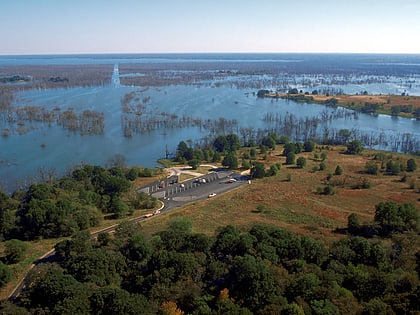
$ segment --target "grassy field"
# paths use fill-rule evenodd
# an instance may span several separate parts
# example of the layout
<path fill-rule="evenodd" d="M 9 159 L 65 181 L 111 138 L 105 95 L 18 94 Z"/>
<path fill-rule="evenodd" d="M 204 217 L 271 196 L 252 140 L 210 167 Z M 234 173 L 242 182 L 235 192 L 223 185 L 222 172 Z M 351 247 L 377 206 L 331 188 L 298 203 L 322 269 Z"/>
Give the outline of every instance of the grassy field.
<path fill-rule="evenodd" d="M 333 240 L 343 236 L 334 232 L 334 228 L 342 228 L 347 226 L 347 217 L 352 213 L 357 213 L 361 221 L 372 221 L 377 203 L 384 201 L 393 201 L 398 203 L 409 202 L 419 205 L 420 172 L 406 173 L 407 177 L 405 182 L 401 181 L 403 174 L 392 176 L 381 173 L 377 175 L 368 175 L 363 173 L 366 162 L 371 161 L 377 151 L 366 150 L 360 155 L 351 155 L 343 154 L 345 147 L 331 147 L 315 152 L 298 154 L 307 158 L 307 164 L 304 170 L 283 164 L 278 176 L 255 180 L 251 184 L 217 197 L 188 205 L 145 222 L 141 225 L 144 232 L 149 235 L 165 229 L 171 219 L 182 216 L 192 221 L 194 231 L 213 235 L 218 228 L 229 224 L 233 224 L 245 229 L 256 223 L 263 223 L 276 225 L 301 234 L 306 234 L 327 240 Z M 317 190 L 326 186 L 328 174 L 333 174 L 338 164 L 344 169 L 343 175 L 334 175 L 329 182 L 335 184 L 335 195 L 320 195 Z M 268 165 L 279 162 L 284 163 L 286 158 L 280 155 L 282 147 L 261 161 Z M 326 170 L 319 171 L 321 160 L 314 160 L 314 153 L 320 155 L 321 151 L 326 153 Z M 406 155 L 384 153 L 387 157 L 391 157 L 395 160 L 400 159 L 404 164 L 410 157 Z M 364 181 L 372 186 L 368 189 L 356 189 Z M 417 157 L 416 161 L 419 166 L 420 161 Z"/>
<path fill-rule="evenodd" d="M 354 110 L 359 110 L 364 107 L 366 103 L 378 105 L 378 109 L 374 112 L 378 114 L 383 114 L 392 115 L 392 107 L 397 106 L 404 107 L 410 106 L 411 110 L 414 111 L 420 107 L 420 96 L 388 95 L 336 95 L 332 96 L 320 94 L 316 95 L 290 94 L 267 94 L 266 97 L 295 99 L 298 101 L 303 101 L 317 103 L 325 103 L 332 99 L 337 100 L 337 106 L 339 106 Z M 402 109 L 398 114 L 398 116 L 412 118 L 414 117 L 413 112 L 404 112 Z"/>
<path fill-rule="evenodd" d="M 259 155 L 259 161 L 267 166 L 280 162 L 282 166 L 277 176 L 253 180 L 251 184 L 242 186 L 237 189 L 210 199 L 192 203 L 178 209 L 151 218 L 141 223 L 141 228 L 146 235 L 150 237 L 157 232 L 165 229 L 171 220 L 178 217 L 184 217 L 192 222 L 194 232 L 212 235 L 221 227 L 232 224 L 244 230 L 257 223 L 276 225 L 297 233 L 323 240 L 328 243 L 344 236 L 333 231 L 337 228 L 347 227 L 347 217 L 352 213 L 357 213 L 361 222 L 367 222 L 373 219 L 376 204 L 383 201 L 393 201 L 398 203 L 411 202 L 419 208 L 420 188 L 420 158 L 396 153 L 383 152 L 384 157 L 400 160 L 404 165 L 409 158 L 415 158 L 419 169 L 411 173 L 406 173 L 406 181 L 402 182 L 403 173 L 395 176 L 385 175 L 382 172 L 378 175 L 368 175 L 363 173 L 366 162 L 371 161 L 378 151 L 365 150 L 359 155 L 344 155 L 345 147 L 318 147 L 314 152 L 297 154 L 307 158 L 306 168 L 299 169 L 294 166 L 285 165 L 285 157 L 281 156 L 283 148 L 279 146 L 265 156 Z M 0 299 L 6 298 L 30 264 L 51 249 L 61 240 L 42 240 L 28 243 L 27 257 L 24 262 L 11 266 L 14 275 L 13 280 L 0 291 Z M 161 174 L 156 177 L 140 178 L 134 183 L 134 187 L 139 187 L 149 182 L 159 180 L 165 175 Z M 334 185 L 335 195 L 323 195 L 318 193 L 328 182 Z M 123 220 L 103 220 L 94 231 L 120 222 Z M 333 174 L 338 164 L 344 169 L 343 175 L 335 175 L 328 181 L 328 175 Z M 363 179 L 371 184 L 371 189 L 355 189 Z M 131 217 L 145 215 L 153 210 L 137 210 Z M 319 170 L 322 161 L 314 155 L 321 157 L 323 152 L 326 156 L 324 170 Z M 199 168 L 197 172 L 204 173 L 212 169 L 208 166 Z M 0 246 L 0 256 L 4 248 Z"/>

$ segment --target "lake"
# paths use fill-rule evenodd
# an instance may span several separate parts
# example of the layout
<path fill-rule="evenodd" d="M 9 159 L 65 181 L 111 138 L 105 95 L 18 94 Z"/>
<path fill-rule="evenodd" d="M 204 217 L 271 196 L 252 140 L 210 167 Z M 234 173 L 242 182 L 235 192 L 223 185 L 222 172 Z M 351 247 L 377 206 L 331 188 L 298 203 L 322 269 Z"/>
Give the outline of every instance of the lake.
<path fill-rule="evenodd" d="M 9 192 L 37 180 L 41 172 L 51 171 L 57 176 L 82 163 L 105 165 L 117 155 L 123 155 L 127 164 L 156 168 L 158 159 L 164 157 L 167 152 L 174 153 L 179 142 L 189 140 L 193 143 L 202 144 L 218 134 L 232 132 L 245 134 L 245 130 L 255 135 L 260 131 L 286 131 L 283 120 L 293 120 L 302 127 L 306 120 L 317 120 L 311 128 L 320 139 L 327 128 L 330 134 L 336 134 L 341 129 L 353 130 L 354 134 L 366 140 L 371 137 L 368 146 L 392 150 L 403 150 L 399 139 L 408 135 L 414 144 L 414 150 L 420 151 L 420 121 L 381 115 L 375 116 L 353 113 L 343 109 L 332 109 L 321 105 L 296 103 L 281 99 L 277 100 L 255 97 L 259 88 L 279 90 L 289 87 L 296 87 L 305 91 L 320 90 L 338 90 L 350 94 L 366 91 L 372 94 L 399 94 L 420 95 L 420 57 L 415 55 L 346 55 L 270 54 L 149 54 L 145 55 L 18 56 L 0 56 L 0 71 L 14 67 L 22 72 L 25 66 L 75 65 L 104 64 L 112 65 L 109 75 L 109 82 L 98 86 L 56 88 L 18 89 L 14 94 L 13 107 L 20 108 L 27 106 L 42 107 L 50 111 L 62 112 L 68 110 L 78 114 L 88 110 L 103 114 L 103 132 L 98 134 L 83 134 L 67 129 L 56 123 L 27 120 L 23 122 L 0 120 L 0 130 L 8 129 L 8 134 L 0 137 L 0 187 Z M 293 140 L 304 140 L 303 131 L 286 129 Z M 148 87 L 137 83 L 147 81 L 123 81 L 128 80 L 152 80 L 156 80 Z M 390 138 L 379 146 L 374 140 L 386 136 Z M 127 95 L 133 95 L 124 108 L 121 101 Z M 144 126 L 148 122 L 148 131 L 140 131 L 132 126 Z M 170 82 L 166 84 L 157 84 L 160 80 Z M 174 84 L 179 77 L 181 84 Z M 126 128 L 131 128 L 128 137 Z"/>

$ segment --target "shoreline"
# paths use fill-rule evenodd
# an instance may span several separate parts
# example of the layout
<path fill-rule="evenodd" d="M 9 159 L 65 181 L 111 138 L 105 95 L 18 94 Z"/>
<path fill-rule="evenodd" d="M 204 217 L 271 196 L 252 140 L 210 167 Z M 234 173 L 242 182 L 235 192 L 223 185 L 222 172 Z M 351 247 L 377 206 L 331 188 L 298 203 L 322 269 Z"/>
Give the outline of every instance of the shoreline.
<path fill-rule="evenodd" d="M 312 94 L 290 94 L 268 93 L 264 95 L 264 97 L 273 98 L 278 98 L 290 100 L 301 103 L 308 103 L 319 104 L 334 107 L 341 107 L 363 113 L 372 114 L 382 114 L 397 117 L 420 119 L 420 96 L 396 95 L 350 95 L 342 94 L 338 95 Z"/>

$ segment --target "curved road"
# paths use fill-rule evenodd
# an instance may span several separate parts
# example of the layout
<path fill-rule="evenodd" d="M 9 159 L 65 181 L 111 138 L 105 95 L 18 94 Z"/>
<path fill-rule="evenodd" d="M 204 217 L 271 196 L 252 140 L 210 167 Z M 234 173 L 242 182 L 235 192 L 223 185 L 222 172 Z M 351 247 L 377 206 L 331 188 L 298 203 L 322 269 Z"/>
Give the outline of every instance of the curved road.
<path fill-rule="evenodd" d="M 221 170 L 216 170 L 209 173 L 181 183 L 176 182 L 180 173 L 177 172 L 166 178 L 139 188 L 138 191 L 143 191 L 153 196 L 162 201 L 162 206 L 157 213 L 167 212 L 173 209 L 195 201 L 209 198 L 210 194 L 218 195 L 226 192 L 248 183 L 248 177 L 231 171 Z M 45 254 L 30 266 L 22 279 L 7 298 L 12 301 L 17 299 L 24 288 L 27 284 L 25 281 L 28 274 L 35 266 L 45 262 L 54 260 L 55 249 L 53 249 Z M 119 224 L 114 225 L 91 233 L 92 238 L 96 237 L 101 233 L 112 233 L 118 228 Z M 151 216 L 146 217 L 145 215 L 128 220 L 134 222 L 139 222 L 147 219 Z"/>

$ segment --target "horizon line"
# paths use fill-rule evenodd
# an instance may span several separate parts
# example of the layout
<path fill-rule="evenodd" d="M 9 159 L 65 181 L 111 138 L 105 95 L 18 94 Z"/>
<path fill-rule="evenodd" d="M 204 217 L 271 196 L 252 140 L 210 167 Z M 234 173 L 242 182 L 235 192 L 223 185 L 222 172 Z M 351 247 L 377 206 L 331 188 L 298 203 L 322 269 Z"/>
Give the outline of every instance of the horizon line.
<path fill-rule="evenodd" d="M 87 56 L 92 55 L 186 55 L 223 54 L 262 54 L 294 54 L 298 55 L 311 54 L 322 54 L 326 55 L 330 54 L 345 55 L 420 55 L 420 52 L 416 53 L 410 52 L 268 52 L 270 51 L 262 52 L 257 52 L 259 51 L 251 52 L 240 51 L 236 52 L 232 51 L 228 52 L 219 51 L 199 52 L 177 52 L 172 52 L 72 52 L 40 53 L 0 53 L 0 57 L 17 56 L 60 56 L 79 55 L 83 55 Z"/>

